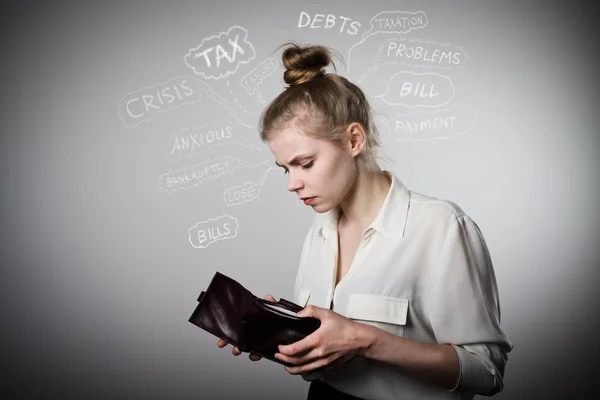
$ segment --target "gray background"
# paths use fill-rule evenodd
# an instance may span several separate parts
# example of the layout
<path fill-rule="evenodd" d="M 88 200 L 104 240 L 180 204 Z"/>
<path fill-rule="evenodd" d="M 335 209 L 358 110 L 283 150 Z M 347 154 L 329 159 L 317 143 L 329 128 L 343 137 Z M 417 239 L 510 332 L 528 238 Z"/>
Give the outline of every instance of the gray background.
<path fill-rule="evenodd" d="M 259 181 L 275 159 L 257 136 L 257 117 L 264 106 L 234 83 L 269 56 L 281 60 L 276 48 L 288 40 L 331 46 L 345 58 L 367 29 L 371 18 L 381 11 L 424 11 L 429 24 L 403 36 L 463 46 L 470 56 L 463 67 L 439 72 L 450 77 L 456 92 L 451 104 L 468 104 L 476 111 L 476 123 L 468 132 L 443 140 L 398 142 L 382 131 L 384 168 L 392 169 L 410 189 L 456 202 L 480 225 L 493 257 L 502 305 L 502 325 L 516 347 L 509 357 L 501 399 L 596 397 L 582 394 L 598 375 L 597 352 L 598 210 L 598 7 L 571 2 L 523 1 L 404 1 L 250 2 L 221 0 L 217 2 L 21 2 L 2 8 L 2 144 L 2 268 L 0 295 L 3 399 L 111 399 L 274 398 L 305 399 L 308 383 L 268 361 L 253 362 L 216 347 L 216 339 L 187 322 L 199 295 L 217 270 L 235 278 L 255 294 L 291 298 L 301 244 L 315 213 L 286 190 L 288 181 L 280 168 L 270 170 L 257 198 L 237 206 L 224 205 L 223 192 L 233 186 Z M 257 56 L 227 80 L 204 80 L 234 111 L 240 136 L 256 146 L 252 149 L 234 144 L 217 147 L 191 158 L 172 161 L 165 155 L 165 144 L 175 130 L 198 126 L 226 116 L 223 107 L 207 99 L 158 114 L 134 127 L 126 127 L 119 117 L 119 101 L 129 93 L 181 76 L 203 79 L 186 66 L 183 56 L 203 40 L 238 24 L 246 29 Z M 265 166 L 243 169 L 183 191 L 167 194 L 156 188 L 157 178 L 172 168 L 198 163 L 225 154 Z M 240 223 L 235 237 L 195 249 L 188 239 L 188 230 L 199 222 L 229 214 Z M 348 17 L 362 24 L 358 35 L 323 29 L 297 28 L 301 11 Z M 267 101 L 283 89 L 281 68 L 262 85 Z M 408 109 L 372 100 L 381 117 L 406 113 Z M 383 73 L 362 88 L 368 92 L 391 77 Z M 356 77 L 336 60 L 338 72 L 352 80 Z M 427 69 L 397 66 L 397 70 L 423 72 Z"/>

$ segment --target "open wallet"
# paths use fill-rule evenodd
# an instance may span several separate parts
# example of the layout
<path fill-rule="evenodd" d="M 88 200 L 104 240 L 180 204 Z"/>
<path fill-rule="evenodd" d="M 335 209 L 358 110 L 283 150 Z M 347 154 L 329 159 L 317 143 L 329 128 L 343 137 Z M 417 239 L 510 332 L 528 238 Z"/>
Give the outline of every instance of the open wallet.
<path fill-rule="evenodd" d="M 198 304 L 190 317 L 189 322 L 237 347 L 243 352 L 253 352 L 265 358 L 286 366 L 293 366 L 274 357 L 279 345 L 287 345 L 301 340 L 318 329 L 321 323 L 318 319 L 311 317 L 301 317 L 295 316 L 303 307 L 282 298 L 277 302 L 272 302 L 255 296 L 241 284 L 220 272 L 216 272 L 206 290 L 201 292 L 198 298 Z"/>

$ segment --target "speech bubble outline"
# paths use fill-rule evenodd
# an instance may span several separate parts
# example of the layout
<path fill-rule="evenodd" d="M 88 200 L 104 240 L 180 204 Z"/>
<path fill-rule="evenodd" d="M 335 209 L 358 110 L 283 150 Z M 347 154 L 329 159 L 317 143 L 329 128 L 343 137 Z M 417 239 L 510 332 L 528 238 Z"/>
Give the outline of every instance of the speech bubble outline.
<path fill-rule="evenodd" d="M 437 140 L 446 140 L 463 134 L 471 130 L 477 121 L 477 116 L 475 110 L 470 106 L 466 104 L 458 104 L 449 108 L 432 111 L 424 111 L 401 114 L 382 122 L 386 127 L 388 136 L 398 142 L 404 142 L 408 141 L 419 142 L 425 142 Z M 392 132 L 394 121 L 401 118 L 406 118 L 411 116 L 420 115 L 430 116 L 434 119 L 436 114 L 446 113 L 450 113 L 455 110 L 460 108 L 468 110 L 470 118 L 472 115 L 472 120 L 466 129 L 463 129 L 456 133 L 450 135 L 438 136 L 426 139 L 417 139 L 413 136 L 409 136 L 405 138 L 398 138 L 396 134 Z M 386 125 L 389 121 L 390 126 Z"/>
<path fill-rule="evenodd" d="M 421 29 L 425 28 L 428 24 L 428 17 L 424 11 L 419 10 L 414 12 L 398 11 L 382 11 L 377 14 L 373 17 L 370 20 L 371 29 L 364 33 L 362 39 L 358 42 L 350 47 L 348 51 L 347 64 L 347 73 L 350 73 L 351 63 L 351 57 L 353 49 L 358 46 L 364 43 L 367 38 L 373 35 L 384 33 L 390 33 L 405 34 L 409 32 L 414 29 Z M 425 19 L 425 23 L 421 26 L 413 28 L 412 27 L 405 31 L 374 31 L 375 27 L 372 22 L 378 17 L 385 13 L 390 14 L 398 13 L 396 14 L 417 15 L 423 15 Z"/>
<path fill-rule="evenodd" d="M 237 169 L 250 168 L 254 168 L 266 164 L 268 160 L 256 163 L 249 163 L 243 162 L 240 158 L 232 156 L 223 156 L 217 158 L 206 160 L 205 162 L 188 166 L 184 166 L 174 170 L 170 169 L 159 177 L 156 185 L 160 190 L 160 192 L 164 192 L 168 195 L 175 192 L 192 189 L 205 182 L 217 179 L 225 175 L 234 173 Z M 172 186 L 176 184 L 181 185 L 175 189 L 171 189 L 168 185 L 169 179 L 175 182 Z M 220 163 L 224 164 L 225 170 L 221 169 L 215 173 L 215 166 Z M 195 173 L 203 169 L 203 173 L 199 176 Z M 208 175 L 210 167 L 212 167 L 212 174 Z M 163 185 L 163 178 L 167 185 Z"/>
<path fill-rule="evenodd" d="M 364 74 L 359 78 L 359 83 L 363 81 L 367 77 L 378 70 L 387 65 L 396 64 L 403 66 L 414 67 L 423 67 L 433 69 L 437 69 L 437 68 L 449 70 L 454 67 L 459 68 L 463 68 L 464 64 L 468 58 L 468 52 L 462 46 L 434 41 L 427 41 L 416 39 L 401 37 L 403 38 L 389 38 L 379 45 L 379 50 L 372 66 L 366 70 Z M 391 42 L 397 42 L 416 43 L 425 46 L 449 47 L 451 48 L 458 49 L 458 54 L 464 54 L 464 60 L 459 64 L 448 66 L 430 64 L 415 62 L 409 62 L 405 61 L 391 60 L 380 63 L 380 59 L 387 56 L 384 55 L 386 45 Z"/>
<path fill-rule="evenodd" d="M 262 94 L 259 89 L 259 87 L 264 81 L 268 77 L 274 74 L 280 66 L 280 64 L 275 58 L 269 57 L 259 64 L 249 72 L 241 78 L 238 84 L 244 88 L 250 95 L 257 93 L 257 99 L 261 104 L 266 103 L 262 98 Z M 254 85 L 250 87 L 246 87 L 242 82 L 253 74 L 261 68 L 268 66 L 273 64 L 275 62 L 275 67 L 269 70 L 264 76 L 260 77 L 258 82 Z"/>
<path fill-rule="evenodd" d="M 166 81 L 149 86 L 144 86 L 140 89 L 129 92 L 120 99 L 118 105 L 118 114 L 125 127 L 129 128 L 134 127 L 143 122 L 147 122 L 153 119 L 156 115 L 170 111 L 188 104 L 196 103 L 202 99 L 202 95 L 188 101 L 184 101 L 179 104 L 164 109 L 160 109 L 149 114 L 144 118 L 139 119 L 135 124 L 128 124 L 127 120 L 122 113 L 123 108 L 127 111 L 127 103 L 124 101 L 130 97 L 151 91 L 154 92 L 156 88 L 165 88 L 178 80 L 187 81 L 192 81 L 200 87 L 194 87 L 199 93 L 203 92 L 212 100 L 224 108 L 237 123 L 250 129 L 255 129 L 255 128 L 241 121 L 230 107 L 228 102 L 217 93 L 213 91 L 207 83 L 195 77 L 183 76 L 177 76 Z"/>
<path fill-rule="evenodd" d="M 188 229 L 188 239 L 193 248 L 207 248 L 208 246 L 221 240 L 226 240 L 231 239 L 236 237 L 239 229 L 239 224 L 237 218 L 227 214 L 225 214 L 215 218 L 210 218 L 207 220 L 198 222 L 197 224 L 193 226 Z M 212 222 L 218 222 L 224 219 L 234 222 L 235 226 L 233 229 L 234 234 L 230 236 L 223 236 L 208 242 L 203 246 L 203 242 L 196 246 L 192 239 L 192 235 L 195 230 L 197 234 L 201 230 L 200 227 L 202 225 L 208 225 Z"/>
<path fill-rule="evenodd" d="M 233 25 L 226 32 L 222 31 L 218 34 L 203 38 L 200 44 L 196 47 L 189 50 L 187 54 L 183 56 L 185 64 L 197 74 L 202 76 L 206 79 L 211 79 L 218 80 L 227 77 L 236 73 L 240 65 L 250 63 L 256 56 L 256 52 L 251 42 L 247 41 L 248 31 L 244 28 L 238 25 Z M 228 70 L 224 73 L 219 72 L 219 76 L 214 76 L 210 74 L 205 74 L 202 70 L 198 71 L 194 65 L 188 62 L 188 58 L 193 58 L 191 59 L 199 58 L 199 54 L 191 55 L 197 52 L 204 46 L 205 42 L 209 42 L 215 39 L 218 41 L 223 35 L 230 36 L 230 32 L 236 29 L 238 29 L 244 32 L 243 42 L 247 44 L 252 53 L 249 59 L 237 62 L 233 70 Z M 236 46 L 239 47 L 236 40 Z M 234 57 L 235 55 L 235 47 L 234 49 Z M 231 40 L 229 42 L 231 45 Z"/>
<path fill-rule="evenodd" d="M 382 33 L 391 33 L 406 34 L 412 30 L 425 28 L 428 24 L 428 19 L 426 13 L 423 11 L 410 12 L 404 11 L 381 11 L 373 17 L 370 20 L 371 29 L 364 33 L 362 40 L 365 40 L 369 36 L 373 34 Z M 419 25 L 415 27 L 410 27 L 406 29 L 398 30 L 383 31 L 381 30 L 377 31 L 373 23 L 374 21 L 378 21 L 384 19 L 375 19 L 385 14 L 390 14 L 392 17 L 394 14 L 399 15 L 404 15 L 411 16 L 422 15 L 425 21 L 424 24 Z"/>
<path fill-rule="evenodd" d="M 234 144 L 254 150 L 262 151 L 262 149 L 253 143 L 249 142 L 247 138 L 242 137 L 241 141 L 233 140 L 221 141 L 205 146 L 204 143 L 199 143 L 196 139 L 196 134 L 189 134 L 189 144 L 185 144 L 183 137 L 180 138 L 182 142 L 181 146 L 194 148 L 197 144 L 200 150 L 195 152 L 182 153 L 177 157 L 174 158 L 173 155 L 169 153 L 169 148 L 171 149 L 171 153 L 174 146 L 169 146 L 173 143 L 173 139 L 177 140 L 177 136 L 188 131 L 199 130 L 203 129 L 208 126 L 208 123 L 200 126 L 189 128 L 182 128 L 174 132 L 170 135 L 169 140 L 165 142 L 164 146 L 166 147 L 165 154 L 172 163 L 185 157 L 192 158 L 214 149 L 218 146 L 226 146 L 224 145 Z M 220 120 L 215 120 L 210 123 L 214 126 L 218 126 L 220 122 L 225 122 L 223 124 L 226 128 L 230 126 L 235 130 L 235 133 L 230 136 L 233 137 L 241 137 L 240 133 L 237 126 L 229 120 L 222 121 Z"/>
<path fill-rule="evenodd" d="M 436 107 L 443 106 L 449 103 L 455 96 L 455 90 L 451 78 L 448 76 L 437 73 L 432 72 L 428 72 L 418 73 L 410 71 L 400 71 L 391 76 L 387 84 L 387 91 L 380 95 L 373 96 L 373 98 L 380 98 L 389 105 L 395 106 L 398 105 L 405 106 L 410 108 L 421 107 Z M 385 97 L 390 93 L 391 89 L 391 84 L 394 79 L 398 76 L 403 74 L 407 75 L 424 76 L 431 75 L 436 76 L 442 80 L 447 80 L 449 83 L 449 87 L 451 88 L 452 94 L 445 102 L 430 105 L 424 104 L 415 104 L 411 105 L 407 103 L 391 102 Z"/>
<path fill-rule="evenodd" d="M 251 181 L 246 182 L 244 185 L 238 186 L 234 186 L 226 189 L 223 196 L 225 205 L 229 207 L 237 205 L 244 204 L 245 202 L 249 202 L 259 197 L 261 188 L 266 180 L 268 172 L 276 167 L 271 167 L 267 169 L 257 184 Z M 244 199 L 240 201 L 228 203 L 227 198 L 228 191 L 232 191 L 236 189 L 241 191 L 247 188 L 248 186 L 252 187 L 256 187 L 256 196 L 248 199 Z"/>

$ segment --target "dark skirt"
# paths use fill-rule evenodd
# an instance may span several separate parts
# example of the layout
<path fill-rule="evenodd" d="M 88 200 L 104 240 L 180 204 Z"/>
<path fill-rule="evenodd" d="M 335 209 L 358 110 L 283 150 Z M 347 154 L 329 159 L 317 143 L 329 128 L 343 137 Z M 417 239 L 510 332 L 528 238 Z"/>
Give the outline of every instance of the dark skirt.
<path fill-rule="evenodd" d="M 323 399 L 332 400 L 361 400 L 360 398 L 344 393 L 336 389 L 331 386 L 326 384 L 317 378 L 316 380 L 311 381 L 309 388 L 307 400 L 325 400 Z"/>

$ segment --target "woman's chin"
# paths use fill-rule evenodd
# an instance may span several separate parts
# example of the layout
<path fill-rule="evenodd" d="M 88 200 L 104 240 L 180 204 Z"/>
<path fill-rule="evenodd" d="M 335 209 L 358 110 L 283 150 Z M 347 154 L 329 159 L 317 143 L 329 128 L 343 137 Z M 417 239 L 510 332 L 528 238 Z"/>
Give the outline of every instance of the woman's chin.
<path fill-rule="evenodd" d="M 315 212 L 320 213 L 325 213 L 331 210 L 333 208 L 329 206 L 329 205 L 321 203 L 319 203 L 311 206 Z"/>

